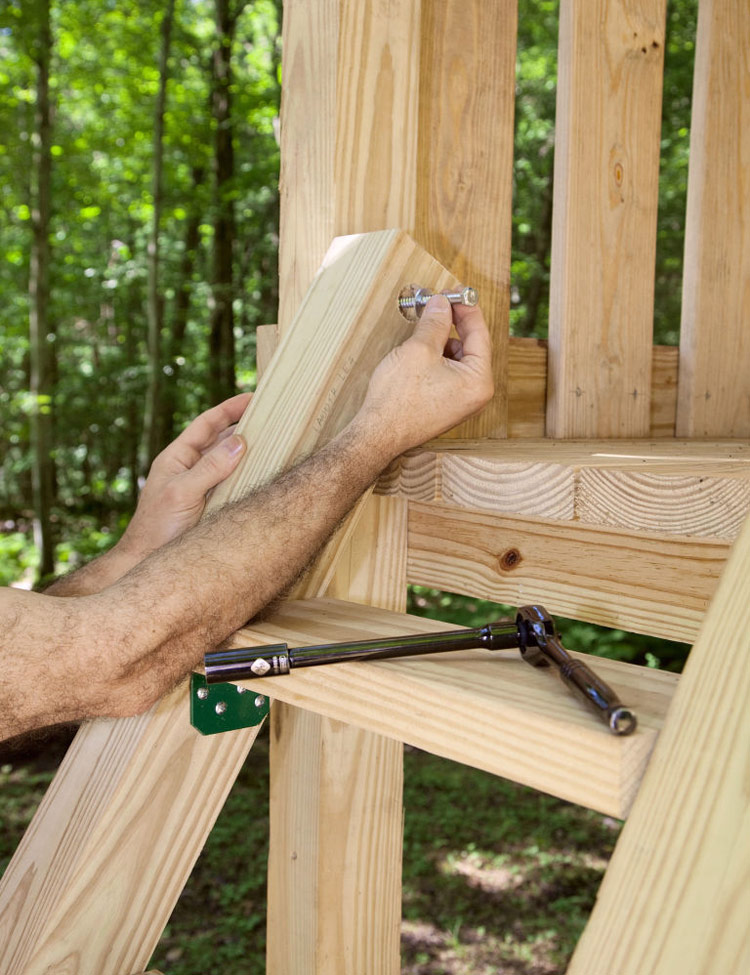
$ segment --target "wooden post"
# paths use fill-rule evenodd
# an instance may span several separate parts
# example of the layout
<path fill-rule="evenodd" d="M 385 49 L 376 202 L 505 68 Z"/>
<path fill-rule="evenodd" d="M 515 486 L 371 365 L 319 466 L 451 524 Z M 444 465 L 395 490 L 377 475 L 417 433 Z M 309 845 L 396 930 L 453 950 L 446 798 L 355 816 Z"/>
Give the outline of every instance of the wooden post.
<path fill-rule="evenodd" d="M 401 881 L 403 750 L 401 742 L 277 702 L 272 709 L 269 883 L 267 975 L 360 975 L 364 972 L 395 975 L 400 971 Z M 403 612 L 406 604 L 406 502 L 399 498 L 370 497 L 353 536 L 341 554 L 329 592 L 338 597 Z"/>
<path fill-rule="evenodd" d="M 750 436 L 750 338 L 747 327 L 750 314 L 750 238 L 747 228 L 750 217 L 750 93 L 747 76 L 750 53 L 750 7 L 745 0 L 702 0 L 699 10 L 691 133 L 679 377 L 678 436 Z"/>
<path fill-rule="evenodd" d="M 615 5 L 602 0 L 562 0 L 560 16 L 560 42 L 555 155 L 547 433 L 554 437 L 611 437 L 646 436 L 649 430 L 650 382 L 658 178 L 666 0 L 623 0 Z"/>
<path fill-rule="evenodd" d="M 738 539 L 675 694 L 665 727 L 661 734 L 636 801 L 604 879 L 594 912 L 576 951 L 568 975 L 600 975 L 604 971 L 625 975 L 672 975 L 677 972 L 704 975 L 750 972 L 750 941 L 746 932 L 750 900 L 747 873 L 750 856 L 750 795 L 747 788 L 747 756 L 750 749 L 750 638 L 747 631 L 747 607 L 750 600 L 750 518 Z"/>

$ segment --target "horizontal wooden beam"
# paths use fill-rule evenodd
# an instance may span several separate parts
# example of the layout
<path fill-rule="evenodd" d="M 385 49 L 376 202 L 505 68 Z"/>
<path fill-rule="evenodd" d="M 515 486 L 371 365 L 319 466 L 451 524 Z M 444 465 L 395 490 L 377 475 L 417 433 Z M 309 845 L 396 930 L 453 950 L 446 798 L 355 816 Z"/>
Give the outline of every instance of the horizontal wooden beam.
<path fill-rule="evenodd" d="M 365 662 L 297 670 L 283 677 L 248 682 L 253 691 L 381 734 L 522 783 L 613 816 L 624 817 L 629 810 L 677 682 L 676 675 L 597 658 L 594 667 L 639 715 L 639 729 L 632 737 L 615 737 L 549 674 L 527 666 L 515 651 L 488 652 L 479 650 L 389 661 Z M 335 600 L 288 601 L 270 618 L 234 635 L 234 646 L 284 642 L 295 645 L 441 631 L 454 628 L 449 624 Z"/>
<path fill-rule="evenodd" d="M 713 539 L 674 537 L 532 517 L 522 518 L 437 504 L 409 502 L 408 582 L 514 605 L 535 602 L 543 603 L 550 612 L 596 624 L 692 643 L 729 552 L 730 542 Z"/>
<path fill-rule="evenodd" d="M 548 344 L 545 339 L 511 337 L 508 351 L 508 436 L 514 438 L 544 437 L 546 433 L 545 419 L 548 381 Z M 676 421 L 679 348 L 670 346 L 653 346 L 651 365 L 651 395 L 649 436 L 654 437 L 674 437 Z"/>
<path fill-rule="evenodd" d="M 745 441 L 593 441 L 509 440 L 500 442 L 456 441 L 448 449 L 443 441 L 402 457 L 382 478 L 377 488 L 380 493 L 521 517 L 540 517 L 555 520 L 669 535 L 733 540 L 750 510 L 750 445 Z"/>

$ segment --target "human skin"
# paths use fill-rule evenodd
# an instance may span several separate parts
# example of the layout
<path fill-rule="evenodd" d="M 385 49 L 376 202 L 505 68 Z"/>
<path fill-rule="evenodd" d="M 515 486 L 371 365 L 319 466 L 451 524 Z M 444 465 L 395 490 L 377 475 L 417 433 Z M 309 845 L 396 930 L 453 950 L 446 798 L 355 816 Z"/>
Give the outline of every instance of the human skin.
<path fill-rule="evenodd" d="M 220 643 L 289 587 L 363 492 L 394 458 L 457 424 L 485 407 L 493 392 L 489 335 L 480 308 L 452 307 L 439 296 L 430 301 L 410 338 L 386 356 L 372 374 L 364 403 L 350 424 L 331 442 L 296 467 L 244 499 L 228 504 L 199 522 L 207 492 L 236 464 L 242 449 L 232 456 L 232 423 L 244 407 L 238 398 L 223 405 L 224 414 L 207 419 L 207 429 L 186 436 L 180 461 L 174 451 L 150 474 L 138 509 L 118 551 L 42 594 L 14 589 L 0 590 L 0 676 L 4 707 L 0 711 L 0 740 L 53 724 L 98 717 L 127 716 L 143 712 L 201 660 L 206 650 Z M 448 340 L 452 320 L 460 339 Z"/>

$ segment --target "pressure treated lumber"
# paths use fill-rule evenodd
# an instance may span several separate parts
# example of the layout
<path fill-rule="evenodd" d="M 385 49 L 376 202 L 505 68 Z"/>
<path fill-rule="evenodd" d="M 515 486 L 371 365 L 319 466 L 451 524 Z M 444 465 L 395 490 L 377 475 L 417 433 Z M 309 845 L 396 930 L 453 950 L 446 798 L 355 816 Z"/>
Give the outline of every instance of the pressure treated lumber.
<path fill-rule="evenodd" d="M 514 517 L 432 503 L 409 502 L 408 582 L 510 604 L 541 602 L 553 613 L 606 626 L 687 642 L 693 641 L 729 552 L 729 543 L 716 539 L 674 537 L 537 518 Z"/>
<path fill-rule="evenodd" d="M 419 136 L 417 160 L 415 239 L 465 283 L 478 289 L 492 339 L 497 393 L 492 403 L 479 417 L 470 419 L 451 436 L 504 436 L 506 431 L 507 397 L 507 356 L 510 296 L 510 260 L 512 207 L 517 0 L 421 0 L 420 46 L 419 94 Z"/>
<path fill-rule="evenodd" d="M 750 5 L 744 0 L 702 0 L 699 11 L 692 111 L 682 308 L 678 435 L 750 437 L 750 240 L 747 229 L 750 218 L 750 92 L 747 79 L 750 60 Z"/>
<path fill-rule="evenodd" d="M 734 540 L 750 507 L 750 444 L 746 441 L 588 441 L 510 440 L 501 442 L 471 441 L 435 442 L 421 450 L 413 451 L 396 461 L 378 483 L 378 491 L 420 501 L 435 501 L 460 507 L 519 516 L 528 516 L 671 535 Z"/>
<path fill-rule="evenodd" d="M 272 710 L 267 972 L 287 975 L 332 972 L 353 975 L 368 972 L 396 975 L 400 970 L 401 866 L 403 767 L 402 744 L 394 739 L 276 701 Z M 372 497 L 365 503 L 356 531 L 343 550 L 335 576 L 336 590 L 358 601 L 401 611 L 406 601 L 406 502 L 401 499 Z"/>
<path fill-rule="evenodd" d="M 279 323 L 282 334 L 286 332 L 334 236 L 396 228 L 414 231 L 419 72 L 419 5 L 409 0 L 390 0 L 386 10 L 373 0 L 311 0 L 286 5 L 284 12 L 281 155 L 280 298 Z"/>
<path fill-rule="evenodd" d="M 396 299 L 405 282 L 419 279 L 435 290 L 454 285 L 457 281 L 405 233 L 393 230 L 337 238 L 329 249 L 324 262 L 258 386 L 258 391 L 236 429 L 247 438 L 248 448 L 238 469 L 214 491 L 212 506 L 241 496 L 290 466 L 294 460 L 311 452 L 316 445 L 328 441 L 354 416 L 364 397 L 370 374 L 385 354 L 411 334 L 413 326 L 401 316 Z"/>
<path fill-rule="evenodd" d="M 68 975 L 122 975 L 123 971 L 143 971 L 199 853 L 258 731 L 256 727 L 207 739 L 190 728 L 188 699 L 184 683 L 144 716 L 114 721 L 100 720 L 85 724 L 78 734 L 0 883 L 0 970 L 6 975 L 30 975 L 63 971 Z"/>
<path fill-rule="evenodd" d="M 663 59 L 666 0 L 562 0 L 560 12 L 559 69 L 557 100 L 552 250 L 551 257 L 548 434 L 554 437 L 647 436 L 649 428 L 650 379 Z"/>
<path fill-rule="evenodd" d="M 254 691 L 307 708 L 528 785 L 617 817 L 626 815 L 667 708 L 676 679 L 674 675 L 597 658 L 596 669 L 638 713 L 640 724 L 635 736 L 616 738 L 549 674 L 527 666 L 515 651 L 467 651 L 459 653 L 390 661 L 367 662 L 303 669 L 281 678 L 250 682 Z M 285 603 L 274 616 L 235 635 L 235 646 L 288 641 L 290 645 L 439 631 L 454 628 L 449 624 L 326 599 Z"/>
<path fill-rule="evenodd" d="M 747 925 L 750 914 L 750 888 L 746 880 L 750 853 L 750 799 L 747 764 L 750 747 L 750 641 L 747 628 L 747 608 L 750 601 L 750 521 L 739 536 L 684 672 L 631 817 L 619 839 L 591 918 L 569 968 L 569 975 L 599 975 L 604 970 L 621 975 L 672 975 L 677 972 L 687 975 L 740 975 L 750 970 L 750 942 Z"/>

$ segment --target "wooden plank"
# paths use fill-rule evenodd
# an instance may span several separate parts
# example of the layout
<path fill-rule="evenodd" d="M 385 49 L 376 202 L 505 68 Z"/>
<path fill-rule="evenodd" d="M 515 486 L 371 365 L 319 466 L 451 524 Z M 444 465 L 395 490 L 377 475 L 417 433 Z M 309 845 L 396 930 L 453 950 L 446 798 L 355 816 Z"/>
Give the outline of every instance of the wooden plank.
<path fill-rule="evenodd" d="M 547 375 L 547 355 L 548 345 L 546 340 L 511 337 L 508 352 L 509 438 L 537 438 L 545 436 L 546 427 Z M 678 347 L 653 345 L 649 437 L 674 437 L 677 405 Z"/>
<path fill-rule="evenodd" d="M 259 729 L 255 728 L 204 738 L 190 727 L 187 693 L 183 684 L 144 716 L 114 721 L 99 720 L 82 726 L 0 883 L 0 970 L 6 975 L 64 972 L 68 975 L 120 975 L 124 971 L 143 971 L 161 935 L 162 930 Z"/>
<path fill-rule="evenodd" d="M 439 501 L 459 507 L 509 514 L 624 528 L 639 532 L 733 540 L 750 510 L 750 446 L 744 441 L 585 441 L 511 440 L 492 444 L 482 441 L 439 442 L 401 457 L 379 481 L 377 489 L 382 494 L 399 495 L 415 501 Z"/>
<path fill-rule="evenodd" d="M 746 230 L 750 216 L 750 92 L 746 79 L 750 60 L 750 7 L 745 0 L 705 0 L 700 3 L 693 97 L 682 308 L 678 435 L 750 437 L 750 340 L 747 324 L 750 313 L 750 241 Z"/>
<path fill-rule="evenodd" d="M 649 437 L 675 437 L 676 427 L 679 348 L 670 346 L 653 346 L 650 421 Z"/>
<path fill-rule="evenodd" d="M 554 186 L 554 209 L 551 265 L 548 432 L 553 437 L 630 437 L 647 435 L 649 429 L 651 353 L 662 82 L 666 0 L 624 0 L 616 5 L 602 0 L 563 0 L 561 5 Z"/>
<path fill-rule="evenodd" d="M 750 594 L 750 521 L 738 539 L 678 687 L 669 716 L 631 816 L 619 840 L 591 918 L 568 970 L 569 975 L 599 975 L 604 970 L 622 975 L 651 975 L 739 973 L 750 971 L 750 940 L 747 935 L 750 895 L 747 878 L 750 861 L 750 794 L 747 788 L 747 756 L 750 749 L 750 669 L 746 617 Z"/>
<path fill-rule="evenodd" d="M 674 537 L 536 518 L 523 518 L 411 501 L 409 505 L 408 582 L 511 604 L 542 602 L 550 612 L 603 625 L 688 642 L 694 639 L 729 552 L 729 543 L 722 540 Z"/>
<path fill-rule="evenodd" d="M 403 232 L 394 230 L 338 238 L 330 247 L 325 260 L 260 383 L 257 392 L 238 427 L 249 446 L 237 471 L 216 489 L 211 500 L 212 507 L 243 495 L 288 467 L 297 458 L 311 452 L 317 443 L 327 441 L 354 416 L 364 397 L 371 372 L 384 355 L 411 333 L 412 327 L 399 312 L 396 300 L 404 280 L 422 280 L 435 290 L 455 284 L 455 279 Z"/>
<path fill-rule="evenodd" d="M 407 592 L 406 581 L 406 563 L 407 503 L 405 499 L 373 495 L 368 499 L 356 530 L 338 561 L 330 583 L 326 591 L 327 596 L 405 613 Z"/>
<path fill-rule="evenodd" d="M 269 325 L 258 326 L 256 330 L 256 360 L 257 376 L 259 381 L 264 372 L 265 372 L 278 345 L 280 337 L 278 325 L 273 324 Z"/>
<path fill-rule="evenodd" d="M 677 678 L 671 674 L 597 658 L 594 665 L 639 714 L 639 732 L 625 739 L 614 736 L 549 674 L 527 666 L 515 651 L 465 651 L 417 658 L 302 669 L 283 677 L 247 683 L 268 695 L 479 768 L 501 775 L 615 816 L 626 815 L 664 716 Z M 272 617 L 236 634 L 236 645 L 266 644 L 285 640 L 291 645 L 445 631 L 453 625 L 327 599 L 287 602 Z"/>
<path fill-rule="evenodd" d="M 492 404 L 478 417 L 461 426 L 458 436 L 505 436 L 507 408 L 507 353 L 509 318 L 510 260 L 517 0 L 421 0 L 421 64 L 419 80 L 419 140 L 415 238 L 465 284 L 477 287 L 492 336 L 497 392 Z"/>
<path fill-rule="evenodd" d="M 334 236 L 391 228 L 414 229 L 419 47 L 419 4 L 408 0 L 388 0 L 387 9 L 372 0 L 314 0 L 287 4 L 284 11 L 281 170 L 280 291 L 279 325 L 285 333 Z"/>
<path fill-rule="evenodd" d="M 511 337 L 508 348 L 508 436 L 516 438 L 531 437 L 541 437 L 545 436 L 546 420 L 547 371 L 547 341 L 539 339 Z"/>
<path fill-rule="evenodd" d="M 334 972 L 351 975 L 368 972 L 396 975 L 400 970 L 400 949 L 403 759 L 401 742 L 276 701 L 272 710 L 271 785 L 267 971 L 271 974 Z M 358 601 L 403 610 L 406 599 L 406 501 L 371 497 L 365 506 L 356 531 L 346 546 L 334 578 L 334 589 Z M 285 920 L 292 918 L 291 934 Z"/>

